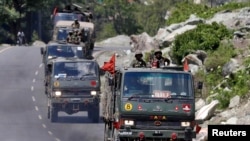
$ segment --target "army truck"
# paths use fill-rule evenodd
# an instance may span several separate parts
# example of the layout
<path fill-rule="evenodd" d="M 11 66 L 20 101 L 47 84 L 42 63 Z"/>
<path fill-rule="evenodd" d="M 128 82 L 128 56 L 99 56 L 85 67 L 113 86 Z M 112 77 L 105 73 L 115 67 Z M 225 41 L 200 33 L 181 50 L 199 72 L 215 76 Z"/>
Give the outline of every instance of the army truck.
<path fill-rule="evenodd" d="M 85 50 L 86 56 L 91 56 L 94 48 L 95 40 L 95 33 L 94 24 L 91 22 L 85 22 L 79 21 L 80 27 L 80 29 L 73 29 L 71 26 L 73 22 L 74 21 L 58 21 L 54 27 L 52 39 L 52 41 L 66 41 L 69 33 L 70 32 L 72 31 L 73 32 L 76 30 L 81 33 L 81 41 L 79 44 L 84 47 L 85 47 Z"/>
<path fill-rule="evenodd" d="M 190 141 L 196 137 L 195 126 L 195 97 L 194 80 L 191 73 L 183 71 L 183 67 L 166 67 L 162 68 L 117 68 L 115 74 L 113 75 L 108 72 L 105 72 L 104 92 L 101 101 L 103 107 L 102 110 L 102 117 L 105 124 L 104 135 L 104 141 L 157 141 L 169 140 L 176 141 L 174 140 Z"/>
<path fill-rule="evenodd" d="M 48 83 L 47 87 L 48 91 L 48 117 L 52 123 L 58 121 L 58 112 L 64 112 L 70 115 L 83 111 L 87 111 L 89 118 L 95 123 L 99 122 L 100 116 L 99 117 L 100 87 L 101 85 L 99 71 L 100 71 L 98 63 L 94 60 L 83 59 L 75 58 L 59 58 L 61 57 L 48 61 Z"/>
<path fill-rule="evenodd" d="M 86 57 L 83 52 L 84 51 L 84 47 L 78 45 L 72 44 L 68 44 L 64 42 L 56 42 L 50 41 L 45 47 L 41 47 L 40 52 L 42 56 L 42 61 L 44 65 L 44 76 L 45 94 L 47 94 L 48 74 L 48 66 L 47 64 L 49 60 L 55 59 L 59 57 L 70 58 L 78 58 L 85 59 Z"/>
<path fill-rule="evenodd" d="M 83 7 L 75 3 L 73 3 L 68 5 L 67 5 L 63 8 L 57 7 L 59 6 L 54 7 L 53 14 L 52 12 L 51 18 L 53 26 L 59 21 L 74 21 L 76 18 L 79 21 L 89 22 L 93 19 L 93 15 L 91 11 L 90 13 L 90 7 L 86 7 L 86 10 L 83 10 Z"/>

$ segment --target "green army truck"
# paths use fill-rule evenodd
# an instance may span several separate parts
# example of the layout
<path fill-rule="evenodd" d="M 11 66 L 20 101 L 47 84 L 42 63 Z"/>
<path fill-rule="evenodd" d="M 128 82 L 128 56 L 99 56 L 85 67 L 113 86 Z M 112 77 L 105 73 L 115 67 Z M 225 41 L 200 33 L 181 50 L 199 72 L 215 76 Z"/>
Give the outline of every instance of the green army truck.
<path fill-rule="evenodd" d="M 64 42 L 62 42 L 50 41 L 45 47 L 41 47 L 40 50 L 40 51 L 42 58 L 42 62 L 44 66 L 44 76 L 45 94 L 47 94 L 48 78 L 48 65 L 47 65 L 49 61 L 55 59 L 59 57 L 70 58 L 77 58 L 86 59 L 86 57 L 83 52 L 84 48 L 81 46 L 73 44 L 68 44 Z"/>
<path fill-rule="evenodd" d="M 48 118 L 53 122 L 58 121 L 58 112 L 64 112 L 70 115 L 83 111 L 87 111 L 89 119 L 95 123 L 99 122 L 100 116 L 99 117 L 100 88 L 101 84 L 100 77 L 100 71 L 98 63 L 94 60 L 83 59 L 75 58 L 59 58 L 61 57 L 48 61 L 48 82 L 47 86 L 48 94 L 47 93 L 48 101 Z"/>
<path fill-rule="evenodd" d="M 190 141 L 196 137 L 195 126 L 195 88 L 193 75 L 189 72 L 183 71 L 183 67 L 167 67 L 163 68 L 159 68 L 155 69 L 151 68 L 117 68 L 114 75 L 107 72 L 105 74 L 104 90 L 102 100 L 102 117 L 105 124 L 104 135 L 104 141 L 159 141 L 172 140 Z M 203 88 L 201 84 L 199 88 Z"/>

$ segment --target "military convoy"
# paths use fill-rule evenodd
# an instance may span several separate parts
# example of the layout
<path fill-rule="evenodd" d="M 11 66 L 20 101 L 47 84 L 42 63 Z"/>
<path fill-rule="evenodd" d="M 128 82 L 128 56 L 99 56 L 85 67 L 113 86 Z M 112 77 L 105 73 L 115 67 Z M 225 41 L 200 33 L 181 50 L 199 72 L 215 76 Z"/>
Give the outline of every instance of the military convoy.
<path fill-rule="evenodd" d="M 183 67 L 166 67 L 162 68 L 117 68 L 114 75 L 106 72 L 105 77 L 103 97 L 101 100 L 102 106 L 102 116 L 105 124 L 104 141 L 147 141 L 170 140 L 174 141 L 177 140 L 190 141 L 196 137 L 195 126 L 195 95 L 194 80 L 192 74 L 189 72 L 183 71 Z"/>
<path fill-rule="evenodd" d="M 52 40 L 55 41 L 63 41 L 67 42 L 67 39 L 70 32 L 74 32 L 81 33 L 80 38 L 80 42 L 74 44 L 78 44 L 83 47 L 84 47 L 85 55 L 89 57 L 92 57 L 92 52 L 94 48 L 95 41 L 95 37 L 94 24 L 90 22 L 83 22 L 79 21 L 80 27 L 79 29 L 75 29 L 71 27 L 71 26 L 73 22 L 71 21 L 58 21 L 55 25 L 54 27 Z M 71 35 L 74 36 L 76 35 Z M 70 43 L 72 43 L 71 41 Z"/>
<path fill-rule="evenodd" d="M 80 30 L 83 34 L 81 38 L 82 42 L 78 44 L 74 43 L 70 43 L 66 41 L 69 31 L 76 31 L 71 26 L 75 18 L 82 14 L 71 13 L 69 12 L 65 12 L 67 19 L 63 13 L 63 12 L 55 14 L 53 19 L 54 23 L 54 28 L 52 40 L 44 47 L 41 48 L 42 61 L 44 65 L 44 79 L 45 93 L 48 99 L 48 117 L 51 122 L 57 122 L 59 118 L 58 112 L 64 112 L 70 115 L 83 111 L 87 111 L 88 117 L 91 121 L 95 123 L 99 122 L 100 117 L 99 114 L 100 90 L 101 86 L 100 77 L 100 70 L 99 65 L 96 60 L 89 56 L 91 51 L 87 51 L 94 48 L 94 39 L 92 35 L 94 35 L 94 25 L 92 22 L 80 21 L 80 28 L 76 30 Z"/>
<path fill-rule="evenodd" d="M 80 38 L 80 42 L 76 44 L 78 44 L 84 47 L 85 47 L 85 51 L 86 55 L 92 58 L 92 52 L 94 48 L 96 34 L 95 32 L 95 28 L 94 24 L 91 19 L 93 18 L 93 17 L 92 13 L 88 12 L 83 12 L 77 7 L 80 7 L 75 4 L 72 4 L 72 6 L 70 5 L 63 9 L 65 10 L 56 10 L 52 17 L 53 23 L 53 27 L 52 40 L 55 41 L 67 41 L 70 32 L 75 32 L 77 29 L 77 33 L 81 33 Z M 76 19 L 78 21 L 80 25 L 79 29 L 73 28 L 72 25 L 73 24 Z M 75 8 L 70 8 L 73 7 Z"/>
<path fill-rule="evenodd" d="M 83 34 L 81 41 L 83 41 L 85 45 L 65 42 L 68 31 L 72 30 L 71 25 L 73 21 L 61 20 L 57 20 L 54 25 L 54 32 L 52 40 L 45 48 L 41 48 L 42 59 L 44 64 L 45 78 L 45 93 L 48 99 L 48 117 L 52 123 L 58 121 L 60 111 L 71 115 L 83 111 L 87 111 L 89 120 L 90 119 L 95 123 L 99 122 L 100 108 L 100 101 L 102 104 L 101 114 L 104 122 L 104 141 L 146 141 L 169 140 L 174 141 L 178 140 L 189 141 L 196 137 L 195 104 L 196 89 L 193 75 L 189 72 L 183 71 L 183 67 L 144 68 L 128 68 L 124 67 L 116 68 L 114 75 L 107 71 L 104 76 L 104 90 L 101 97 L 101 88 L 100 69 L 98 63 L 93 59 L 88 58 L 86 54 L 86 49 L 94 49 L 94 24 L 90 22 L 80 22 L 80 29 Z M 202 89 L 202 83 L 199 82 L 199 89 Z"/>

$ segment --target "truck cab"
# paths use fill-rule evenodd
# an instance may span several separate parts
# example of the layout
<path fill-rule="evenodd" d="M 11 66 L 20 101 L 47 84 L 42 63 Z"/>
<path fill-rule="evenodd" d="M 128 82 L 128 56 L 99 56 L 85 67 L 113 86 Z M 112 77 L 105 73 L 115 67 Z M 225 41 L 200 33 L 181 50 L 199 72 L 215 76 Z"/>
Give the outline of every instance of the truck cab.
<path fill-rule="evenodd" d="M 105 89 L 103 101 L 104 105 L 103 113 L 103 117 L 105 124 L 105 140 L 173 140 L 191 140 L 196 137 L 196 132 L 194 131 L 195 113 L 195 93 L 193 75 L 189 72 L 183 71 L 183 67 L 166 67 L 164 68 L 123 68 L 117 69 L 115 75 L 105 74 Z M 111 105 L 107 104 L 111 102 Z"/>
<path fill-rule="evenodd" d="M 89 118 L 94 122 L 98 122 L 100 117 L 99 116 L 100 88 L 101 84 L 99 71 L 99 67 L 98 63 L 94 60 L 81 59 L 75 58 L 57 58 L 48 62 L 49 67 L 48 71 L 48 117 L 52 122 L 56 122 L 58 119 L 58 112 L 62 111 L 70 115 L 83 111 L 87 111 Z"/>

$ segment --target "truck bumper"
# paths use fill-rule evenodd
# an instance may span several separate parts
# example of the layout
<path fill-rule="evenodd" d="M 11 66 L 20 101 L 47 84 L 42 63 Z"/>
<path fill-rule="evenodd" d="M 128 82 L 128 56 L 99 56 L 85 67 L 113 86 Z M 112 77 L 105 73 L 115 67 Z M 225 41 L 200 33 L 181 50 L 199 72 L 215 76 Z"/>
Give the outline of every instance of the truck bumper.
<path fill-rule="evenodd" d="M 159 139 L 174 140 L 178 139 L 191 140 L 194 138 L 196 138 L 196 133 L 191 128 L 187 128 L 184 130 L 149 130 L 133 129 L 127 130 L 129 129 L 120 129 L 119 132 L 118 136 L 120 139 L 123 138 L 137 139 L 144 140 L 152 140 Z"/>
<path fill-rule="evenodd" d="M 97 98 L 56 98 L 51 101 L 52 108 L 53 107 L 54 107 L 59 111 L 65 111 L 66 113 L 71 114 L 81 111 L 87 111 L 91 108 L 99 108 L 99 99 Z"/>

